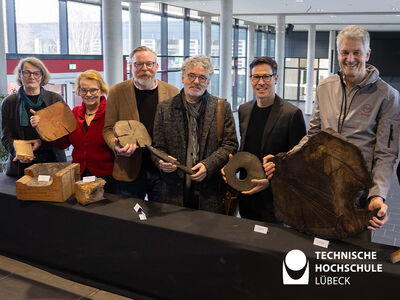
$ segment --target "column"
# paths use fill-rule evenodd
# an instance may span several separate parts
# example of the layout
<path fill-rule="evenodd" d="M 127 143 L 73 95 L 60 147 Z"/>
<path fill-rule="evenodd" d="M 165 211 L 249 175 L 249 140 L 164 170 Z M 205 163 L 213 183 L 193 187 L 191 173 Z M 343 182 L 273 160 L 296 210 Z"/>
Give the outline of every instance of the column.
<path fill-rule="evenodd" d="M 285 16 L 283 15 L 277 15 L 276 31 L 275 54 L 275 59 L 278 65 L 278 69 L 277 71 L 278 77 L 278 81 L 276 85 L 276 94 L 277 94 L 281 97 L 283 97 L 284 77 L 284 70 L 285 48 Z"/>
<path fill-rule="evenodd" d="M 255 25 L 251 24 L 253 25 L 248 25 L 247 44 L 247 71 L 248 69 L 247 78 L 247 86 L 246 101 L 251 101 L 254 97 L 254 95 L 250 78 L 249 77 L 251 71 L 249 68 L 250 63 L 251 63 L 254 58 L 255 49 L 254 49 L 255 29 Z"/>
<path fill-rule="evenodd" d="M 208 56 L 212 55 L 211 54 L 211 45 L 212 41 L 211 36 L 211 16 L 204 16 L 203 19 L 203 23 L 202 42 L 202 51 L 203 55 Z"/>
<path fill-rule="evenodd" d="M 103 52 L 104 74 L 104 78 L 107 84 L 111 86 L 122 81 L 123 79 L 123 63 L 122 40 L 122 8 L 121 1 L 109 0 L 102 0 L 102 9 L 103 31 Z"/>
<path fill-rule="evenodd" d="M 307 78 L 306 93 L 305 114 L 309 115 L 312 114 L 313 98 L 313 93 L 314 71 L 315 48 L 316 25 L 315 24 L 311 24 L 307 26 L 309 27 L 308 31 L 308 39 L 307 62 Z"/>
<path fill-rule="evenodd" d="M 141 27 L 140 2 L 130 2 L 129 5 L 129 39 L 130 51 L 141 45 Z M 155 52 L 155 49 L 151 49 L 154 50 Z"/>
<path fill-rule="evenodd" d="M 233 0 L 221 0 L 220 29 L 220 69 L 219 92 L 219 97 L 226 98 L 232 105 L 232 20 Z"/>
<path fill-rule="evenodd" d="M 336 45 L 335 47 L 336 41 L 336 31 L 333 31 L 333 30 L 329 32 L 329 51 L 328 56 L 329 68 L 328 66 L 329 75 L 331 75 L 334 73 L 335 55 L 335 51 Z"/>
<path fill-rule="evenodd" d="M 7 74 L 6 69 L 7 71 L 6 56 L 6 46 L 5 48 L 6 43 L 4 30 L 5 28 L 4 24 L 3 7 L 3 1 L 0 1 L 0 70 L 2 70 L 0 73 L 0 95 L 8 95 L 7 86 Z"/>

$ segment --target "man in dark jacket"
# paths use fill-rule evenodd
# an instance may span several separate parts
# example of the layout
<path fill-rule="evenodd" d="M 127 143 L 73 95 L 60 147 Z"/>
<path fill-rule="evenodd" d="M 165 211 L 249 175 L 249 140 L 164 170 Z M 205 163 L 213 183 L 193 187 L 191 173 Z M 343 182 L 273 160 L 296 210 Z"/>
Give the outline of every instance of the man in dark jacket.
<path fill-rule="evenodd" d="M 255 155 L 262 161 L 265 168 L 268 160 L 267 155 L 274 155 L 281 152 L 286 152 L 293 148 L 303 137 L 306 133 L 306 129 L 302 111 L 297 107 L 280 98 L 275 92 L 275 85 L 278 79 L 276 61 L 268 57 L 258 57 L 251 62 L 250 67 L 250 77 L 256 98 L 244 104 L 239 107 L 239 122 L 241 138 L 240 151 L 246 151 Z M 238 195 L 239 206 L 240 217 L 263 221 L 276 223 L 273 207 L 273 197 L 268 180 L 257 180 L 257 186 L 250 191 L 244 192 Z"/>
<path fill-rule="evenodd" d="M 177 169 L 175 165 L 156 159 L 157 166 L 163 171 L 162 182 L 163 201 L 169 203 L 192 208 L 218 212 L 223 212 L 223 201 L 220 189 L 221 179 L 219 170 L 228 160 L 229 154 L 236 152 L 238 146 L 234 120 L 229 102 L 224 102 L 223 131 L 222 140 L 218 143 L 216 113 L 218 99 L 207 92 L 213 70 L 209 57 L 197 56 L 186 59 L 182 66 L 182 80 L 184 87 L 178 95 L 159 104 L 156 113 L 153 131 L 153 141 L 154 147 L 167 153 L 178 160 L 182 164 L 191 167 L 195 175 L 188 175 Z"/>

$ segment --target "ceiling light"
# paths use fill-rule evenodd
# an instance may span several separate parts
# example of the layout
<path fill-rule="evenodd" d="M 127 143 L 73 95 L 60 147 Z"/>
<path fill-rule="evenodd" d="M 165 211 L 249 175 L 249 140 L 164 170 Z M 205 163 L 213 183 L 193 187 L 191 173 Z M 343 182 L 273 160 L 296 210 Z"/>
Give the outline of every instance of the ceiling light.
<path fill-rule="evenodd" d="M 305 1 L 303 0 L 296 0 L 297 3 L 303 3 Z"/>

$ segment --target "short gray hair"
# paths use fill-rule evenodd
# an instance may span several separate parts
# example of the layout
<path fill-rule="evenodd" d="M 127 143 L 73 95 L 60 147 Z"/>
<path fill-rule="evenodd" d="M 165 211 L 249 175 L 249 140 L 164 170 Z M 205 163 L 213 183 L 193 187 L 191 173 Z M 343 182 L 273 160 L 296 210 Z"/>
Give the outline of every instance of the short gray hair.
<path fill-rule="evenodd" d="M 364 52 L 367 52 L 370 48 L 370 36 L 368 32 L 363 28 L 359 26 L 351 25 L 346 27 L 342 30 L 339 33 L 336 40 L 338 52 L 344 39 L 348 39 L 359 40 L 362 42 L 364 48 Z"/>
<path fill-rule="evenodd" d="M 188 57 L 183 63 L 181 68 L 182 72 L 182 75 L 185 75 L 188 69 L 192 67 L 199 66 L 203 67 L 210 77 L 211 77 L 214 72 L 214 70 L 209 57 L 207 56 L 194 56 L 192 57 Z"/>
<path fill-rule="evenodd" d="M 14 71 L 15 78 L 19 85 L 22 86 L 23 84 L 21 80 L 21 73 L 23 69 L 25 63 L 28 63 L 34 66 L 39 69 L 40 69 L 42 77 L 41 76 L 42 79 L 40 85 L 41 86 L 42 86 L 46 85 L 49 81 L 51 76 L 50 73 L 44 64 L 40 59 L 33 57 L 27 57 L 20 60 Z"/>

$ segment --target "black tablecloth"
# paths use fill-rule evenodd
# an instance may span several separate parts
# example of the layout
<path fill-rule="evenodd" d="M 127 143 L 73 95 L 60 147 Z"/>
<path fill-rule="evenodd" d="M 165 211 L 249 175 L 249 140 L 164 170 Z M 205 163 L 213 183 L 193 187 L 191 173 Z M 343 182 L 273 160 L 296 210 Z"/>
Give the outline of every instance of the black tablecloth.
<path fill-rule="evenodd" d="M 359 299 L 376 295 L 382 299 L 392 291 L 397 291 L 400 283 L 400 266 L 389 263 L 388 256 L 397 249 L 389 246 L 348 239 L 343 241 L 333 240 L 327 250 L 313 245 L 313 237 L 276 225 L 263 223 L 158 203 L 106 194 L 106 200 L 84 207 L 72 199 L 64 203 L 20 201 L 15 198 L 15 181 L 0 173 L 0 252 L 22 258 L 69 274 L 73 274 L 128 291 L 134 292 L 138 299 L 142 297 L 165 299 L 266 299 L 272 296 L 282 299 L 292 296 L 301 299 L 310 299 L 316 296 L 327 298 L 339 297 L 343 299 L 356 293 Z M 370 263 L 382 264 L 383 272 L 343 273 L 325 274 L 329 276 L 350 276 L 350 285 L 340 286 L 323 286 L 315 284 L 315 278 L 322 273 L 315 273 L 315 265 L 320 263 L 341 264 L 341 260 L 324 261 L 317 258 L 315 251 L 376 251 L 378 258 Z M 310 283 L 303 286 L 288 286 L 282 284 L 282 263 L 287 253 L 293 249 L 302 249 L 310 263 Z M 141 221 L 133 208 L 136 203 L 140 204 L 148 219 Z M 254 224 L 268 226 L 269 231 L 267 235 L 254 232 Z M 368 263 L 365 261 L 350 261 L 349 263 Z"/>

